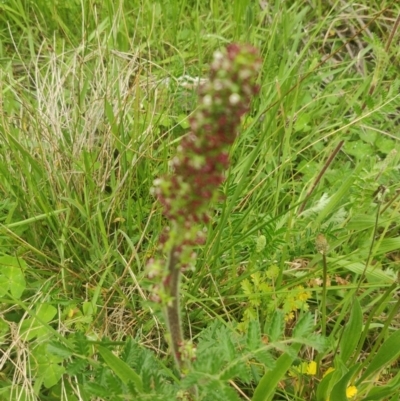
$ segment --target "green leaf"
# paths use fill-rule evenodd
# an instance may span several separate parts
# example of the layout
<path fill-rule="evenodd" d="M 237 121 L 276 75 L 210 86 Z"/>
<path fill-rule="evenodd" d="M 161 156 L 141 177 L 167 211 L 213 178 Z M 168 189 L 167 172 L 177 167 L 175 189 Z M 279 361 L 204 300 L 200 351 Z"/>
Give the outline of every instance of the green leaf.
<path fill-rule="evenodd" d="M 381 400 L 385 398 L 386 399 L 393 394 L 399 394 L 400 392 L 399 390 L 400 386 L 400 372 L 388 383 L 390 384 L 378 387 L 376 387 L 372 388 L 368 394 L 363 400 L 363 401 L 376 400 L 376 401 Z"/>
<path fill-rule="evenodd" d="M 357 159 L 362 160 L 365 156 L 366 155 L 372 155 L 374 151 L 373 146 L 364 142 L 358 140 L 356 141 L 349 141 L 345 143 L 344 148 L 345 151 L 352 156 L 356 157 Z"/>
<path fill-rule="evenodd" d="M 334 370 L 323 377 L 323 378 L 318 385 L 316 395 L 316 400 L 319 401 L 326 401 L 333 385 L 337 382 L 340 377 L 340 371 L 336 370 Z"/>
<path fill-rule="evenodd" d="M 329 398 L 332 400 L 339 401 L 348 401 L 348 399 L 346 395 L 346 390 L 349 385 L 349 382 L 354 374 L 359 368 L 359 364 L 356 364 L 337 382 L 333 388 Z"/>
<path fill-rule="evenodd" d="M 33 339 L 39 337 L 46 335 L 50 332 L 49 327 L 45 324 L 52 320 L 57 313 L 57 309 L 53 306 L 45 303 L 40 305 L 37 309 L 34 317 L 24 320 L 21 325 L 21 335 L 26 342 Z"/>
<path fill-rule="evenodd" d="M 358 163 L 358 165 L 354 171 L 350 174 L 349 174 L 347 179 L 343 182 L 340 188 L 330 197 L 328 202 L 323 208 L 313 223 L 314 228 L 317 229 L 328 215 L 334 211 L 338 204 L 343 202 L 344 199 L 346 199 L 350 192 L 350 189 L 362 168 L 364 163 Z"/>
<path fill-rule="evenodd" d="M 254 292 L 253 286 L 248 279 L 244 279 L 241 283 L 241 286 L 243 291 L 245 295 L 252 295 Z"/>
<path fill-rule="evenodd" d="M 279 310 L 275 310 L 272 316 L 270 325 L 266 327 L 266 333 L 269 337 L 270 342 L 275 342 L 279 340 L 282 336 L 284 331 L 284 314 Z"/>
<path fill-rule="evenodd" d="M 367 397 L 363 398 L 363 401 L 374 401 L 383 400 L 383 399 L 387 400 L 391 395 L 400 393 L 399 388 L 400 386 L 393 388 L 389 386 L 384 386 L 380 387 L 376 387 L 371 390 Z"/>
<path fill-rule="evenodd" d="M 251 320 L 248 325 L 248 327 L 246 339 L 248 349 L 251 351 L 257 350 L 261 345 L 261 332 L 259 322 L 258 320 Z"/>
<path fill-rule="evenodd" d="M 398 358 L 400 354 L 400 329 L 391 335 L 381 346 L 371 361 L 368 365 L 362 376 L 359 380 L 359 382 L 366 380 L 369 376 L 373 374 L 378 374 L 379 370 L 390 364 L 390 363 Z"/>
<path fill-rule="evenodd" d="M 0 257 L 0 296 L 4 296 L 9 290 L 13 297 L 19 299 L 26 287 L 26 284 L 24 276 L 23 271 L 26 267 L 26 263 L 21 259 L 16 257 L 8 256 Z"/>
<path fill-rule="evenodd" d="M 361 140 L 367 143 L 372 144 L 374 143 L 378 134 L 374 131 L 366 129 L 367 130 L 360 130 L 358 133 L 359 136 Z"/>
<path fill-rule="evenodd" d="M 54 355 L 48 353 L 46 349 L 46 344 L 43 344 L 34 350 L 33 354 L 37 367 L 37 378 L 43 380 L 43 383 L 46 388 L 50 388 L 54 386 L 61 378 L 65 371 L 65 368 L 61 364 L 64 358 Z"/>
<path fill-rule="evenodd" d="M 185 114 L 179 114 L 176 119 L 179 125 L 184 129 L 188 129 L 190 126 L 190 124 L 188 118 Z"/>
<path fill-rule="evenodd" d="M 392 284 L 396 278 L 379 269 L 372 266 L 368 266 L 365 274 L 369 282 L 382 283 L 388 283 Z M 336 264 L 354 273 L 359 275 L 363 274 L 365 268 L 365 264 L 359 262 L 355 262 L 343 260 L 337 260 L 333 258 L 327 258 L 330 263 Z"/>
<path fill-rule="evenodd" d="M 299 320 L 293 332 L 293 337 L 300 337 L 298 338 L 307 337 L 313 330 L 314 324 L 313 317 L 311 313 L 305 313 Z"/>
<path fill-rule="evenodd" d="M 57 314 L 57 310 L 53 305 L 46 303 L 44 303 L 39 306 L 36 312 L 36 317 L 46 323 L 50 322 L 55 316 Z"/>
<path fill-rule="evenodd" d="M 47 349 L 46 349 L 48 353 L 58 356 L 64 359 L 69 357 L 74 353 L 64 345 L 58 342 L 53 342 L 47 343 Z"/>
<path fill-rule="evenodd" d="M 297 131 L 303 131 L 305 132 L 310 131 L 311 128 L 309 124 L 310 124 L 311 118 L 310 114 L 306 114 L 302 113 L 304 114 L 299 115 L 294 125 L 294 129 Z"/>
<path fill-rule="evenodd" d="M 265 350 L 261 350 L 255 353 L 254 354 L 254 358 L 259 362 L 265 366 L 265 368 L 269 369 L 273 369 L 276 365 L 275 366 L 275 361 L 271 354 Z"/>
<path fill-rule="evenodd" d="M 384 238 L 381 242 L 380 240 L 378 248 L 375 252 L 378 255 L 386 254 L 390 252 L 399 250 L 400 248 L 400 237 L 395 237 L 397 238 Z"/>
<path fill-rule="evenodd" d="M 227 335 L 229 336 L 222 337 L 221 340 L 221 348 L 223 348 L 225 352 L 224 352 L 227 358 L 227 361 L 233 361 L 237 353 L 234 345 L 232 341 L 231 336 Z"/>
<path fill-rule="evenodd" d="M 7 341 L 7 336 L 10 331 L 10 327 L 8 323 L 4 320 L 1 317 L 0 320 L 0 345 Z"/>
<path fill-rule="evenodd" d="M 65 371 L 64 367 L 58 364 L 54 363 L 49 363 L 51 364 L 48 364 L 47 368 L 43 375 L 43 383 L 44 385 L 47 389 L 52 387 L 58 383 Z"/>
<path fill-rule="evenodd" d="M 253 395 L 252 401 L 270 401 L 274 395 L 278 387 L 278 384 L 282 379 L 294 361 L 297 355 L 301 348 L 301 344 L 293 344 L 290 348 L 292 352 L 290 353 L 285 353 L 280 356 L 276 362 L 275 368 L 271 370 L 267 371 L 261 379 L 256 388 Z"/>
<path fill-rule="evenodd" d="M 349 321 L 346 325 L 344 329 L 342 338 L 340 344 L 341 358 L 344 363 L 346 363 L 356 348 L 361 335 L 362 327 L 362 312 L 361 307 L 357 298 L 355 298 Z"/>
<path fill-rule="evenodd" d="M 394 143 L 392 139 L 385 138 L 384 135 L 379 135 L 376 140 L 375 142 L 375 146 L 377 147 L 379 151 L 385 154 L 387 154 L 391 152 L 394 148 Z"/>
<path fill-rule="evenodd" d="M 347 229 L 360 231 L 372 228 L 375 226 L 376 222 L 376 216 L 372 214 L 369 215 L 361 214 L 360 215 L 356 215 L 352 217 L 350 221 L 346 224 Z"/>
<path fill-rule="evenodd" d="M 98 346 L 97 348 L 100 354 L 103 358 L 106 363 L 109 367 L 121 380 L 126 385 L 130 382 L 134 383 L 135 387 L 139 392 L 143 392 L 143 385 L 141 377 L 128 365 L 112 353 L 111 351 L 104 347 Z"/>

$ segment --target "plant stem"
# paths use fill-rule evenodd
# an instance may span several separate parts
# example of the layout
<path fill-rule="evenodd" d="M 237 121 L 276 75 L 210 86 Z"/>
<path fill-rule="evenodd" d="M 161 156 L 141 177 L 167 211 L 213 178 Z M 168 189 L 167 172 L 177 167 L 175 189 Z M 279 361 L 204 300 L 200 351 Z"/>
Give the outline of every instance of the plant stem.
<path fill-rule="evenodd" d="M 181 319 L 179 298 L 180 276 L 179 260 L 178 259 L 176 247 L 172 247 L 169 256 L 168 264 L 167 268 L 168 274 L 164 282 L 164 289 L 168 298 L 168 303 L 166 307 L 166 319 L 171 339 L 171 346 L 175 360 L 179 369 L 182 370 L 183 364 L 180 348 L 182 345 L 183 340 Z"/>
<path fill-rule="evenodd" d="M 324 253 L 322 254 L 323 268 L 323 280 L 322 297 L 322 301 L 321 305 L 322 309 L 322 324 L 321 322 L 322 330 L 322 335 L 326 337 L 326 309 L 327 289 L 327 267 L 326 254 Z"/>

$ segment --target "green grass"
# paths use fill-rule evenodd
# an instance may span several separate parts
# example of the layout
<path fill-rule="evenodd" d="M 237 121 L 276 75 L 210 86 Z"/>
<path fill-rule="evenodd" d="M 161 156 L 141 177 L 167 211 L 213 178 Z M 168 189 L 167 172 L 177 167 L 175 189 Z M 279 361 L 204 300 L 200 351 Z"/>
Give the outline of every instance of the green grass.
<path fill-rule="evenodd" d="M 346 400 L 346 389 L 354 385 L 359 392 L 351 400 L 398 400 L 400 383 L 399 288 L 400 249 L 399 156 L 400 69 L 398 16 L 400 8 L 396 1 L 333 2 L 271 1 L 267 2 L 235 1 L 76 1 L 64 2 L 5 0 L 0 5 L 0 400 L 169 400 L 194 398 L 188 391 L 196 384 L 198 400 L 328 400 Z M 151 281 L 145 269 L 149 260 L 158 254 L 158 236 L 167 224 L 151 191 L 154 179 L 168 172 L 168 163 L 189 125 L 188 120 L 196 105 L 196 88 L 190 78 L 206 78 L 213 52 L 232 42 L 248 42 L 259 49 L 264 62 L 259 82 L 261 88 L 231 152 L 232 165 L 221 189 L 221 201 L 211 206 L 206 244 L 198 249 L 195 271 L 186 272 L 182 280 L 182 310 L 185 335 L 197 345 L 197 360 L 185 378 L 180 379 L 169 352 L 161 306 L 151 300 Z M 321 232 L 328 241 L 326 292 L 323 288 L 323 258 L 314 243 Z M 345 142 L 315 186 L 317 178 L 341 140 Z M 317 362 L 316 375 L 302 368 L 313 361 Z M 336 370 L 324 376 L 330 366 Z"/>

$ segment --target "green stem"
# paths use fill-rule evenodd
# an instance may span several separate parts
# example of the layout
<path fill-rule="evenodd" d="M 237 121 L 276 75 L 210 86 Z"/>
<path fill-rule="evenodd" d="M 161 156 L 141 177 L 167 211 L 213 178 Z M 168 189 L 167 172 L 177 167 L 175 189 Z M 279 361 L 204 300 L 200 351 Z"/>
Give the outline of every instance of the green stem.
<path fill-rule="evenodd" d="M 323 266 L 323 278 L 322 299 L 322 305 L 321 303 L 322 311 L 322 335 L 326 337 L 326 309 L 327 289 L 327 264 L 326 257 L 325 253 L 322 254 Z"/>

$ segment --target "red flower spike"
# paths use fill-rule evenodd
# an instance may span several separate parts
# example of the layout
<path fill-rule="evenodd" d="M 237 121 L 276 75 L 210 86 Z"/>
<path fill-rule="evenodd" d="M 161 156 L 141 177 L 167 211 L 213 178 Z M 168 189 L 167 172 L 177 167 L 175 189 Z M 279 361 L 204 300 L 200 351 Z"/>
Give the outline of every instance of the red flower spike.
<path fill-rule="evenodd" d="M 207 219 L 206 211 L 210 202 L 215 199 L 219 185 L 224 181 L 224 173 L 229 165 L 228 152 L 236 137 L 237 131 L 241 118 L 249 109 L 251 97 L 259 91 L 256 81 L 259 70 L 261 66 L 261 61 L 255 48 L 231 43 L 224 52 L 216 52 L 212 61 L 209 80 L 199 90 L 199 106 L 190 120 L 191 131 L 182 141 L 176 156 L 172 161 L 173 175 L 162 178 L 155 189 L 155 193 L 164 208 L 164 215 L 174 224 L 190 226 L 198 222 L 206 223 Z"/>

